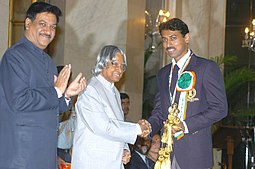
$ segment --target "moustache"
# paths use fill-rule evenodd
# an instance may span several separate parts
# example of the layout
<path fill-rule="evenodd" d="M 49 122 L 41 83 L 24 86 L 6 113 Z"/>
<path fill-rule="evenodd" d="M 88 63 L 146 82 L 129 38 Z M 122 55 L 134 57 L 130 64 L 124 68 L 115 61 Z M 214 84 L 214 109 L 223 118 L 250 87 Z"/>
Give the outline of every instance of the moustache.
<path fill-rule="evenodd" d="M 43 33 L 39 34 L 41 35 L 50 39 L 51 39 L 51 35 Z"/>
<path fill-rule="evenodd" d="M 169 50 L 176 50 L 176 48 L 174 47 L 168 47 L 166 48 L 167 52 Z"/>

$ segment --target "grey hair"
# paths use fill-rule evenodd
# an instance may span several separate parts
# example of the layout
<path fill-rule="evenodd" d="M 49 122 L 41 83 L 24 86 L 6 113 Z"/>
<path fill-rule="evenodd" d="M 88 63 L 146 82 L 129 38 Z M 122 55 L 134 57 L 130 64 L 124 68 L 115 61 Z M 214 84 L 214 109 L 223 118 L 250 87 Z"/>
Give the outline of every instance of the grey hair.
<path fill-rule="evenodd" d="M 122 49 L 116 46 L 112 45 L 107 45 L 103 47 L 98 54 L 96 64 L 93 70 L 92 71 L 93 76 L 98 76 L 101 72 L 103 69 L 107 67 L 108 62 L 115 61 L 116 59 L 116 55 L 118 52 L 122 54 L 124 58 L 124 61 L 123 66 L 127 67 L 126 55 L 125 54 Z"/>

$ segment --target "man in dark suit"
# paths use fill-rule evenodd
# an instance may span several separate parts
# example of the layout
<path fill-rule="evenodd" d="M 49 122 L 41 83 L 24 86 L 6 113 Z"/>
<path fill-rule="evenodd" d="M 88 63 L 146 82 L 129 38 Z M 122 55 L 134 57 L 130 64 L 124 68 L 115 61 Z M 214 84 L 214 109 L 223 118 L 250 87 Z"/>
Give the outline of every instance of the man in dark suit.
<path fill-rule="evenodd" d="M 71 70 L 71 65 L 66 65 L 61 72 L 57 75 L 57 68 L 50 56 L 43 51 L 53 39 L 54 37 L 61 10 L 57 7 L 44 2 L 35 2 L 29 8 L 25 20 L 25 30 L 24 35 L 21 40 L 5 52 L 0 64 L 0 151 L 0 169 L 56 169 L 57 132 L 58 118 L 58 114 L 67 110 L 71 105 L 71 97 L 80 93 L 86 87 L 86 81 L 80 72 L 74 81 L 67 85 Z"/>
<path fill-rule="evenodd" d="M 151 144 L 149 139 L 140 137 L 137 137 L 137 139 L 134 145 L 134 150 L 132 152 L 130 161 L 128 169 L 153 169 L 154 165 L 154 162 L 146 156 L 150 148 L 150 146 Z"/>
<path fill-rule="evenodd" d="M 131 121 L 127 116 L 129 112 L 130 103 L 130 99 L 128 94 L 126 93 L 121 92 L 120 94 L 121 102 L 121 106 L 124 113 L 124 121 L 131 122 Z"/>
<path fill-rule="evenodd" d="M 187 25 L 181 20 L 177 18 L 174 18 L 160 25 L 160 33 L 162 37 L 165 53 L 172 58 L 172 62 L 161 69 L 160 70 L 157 75 L 157 81 L 158 91 L 155 97 L 155 106 L 152 112 L 152 116 L 148 120 L 152 126 L 151 136 L 163 128 L 163 123 L 169 118 L 168 116 L 172 109 L 172 104 L 177 103 L 178 109 L 177 114 L 180 121 L 173 126 L 171 131 L 173 135 L 173 150 L 171 154 L 172 164 L 172 169 L 207 169 L 213 166 L 212 144 L 211 131 L 211 125 L 225 117 L 227 114 L 227 103 L 223 77 L 217 64 L 212 61 L 196 56 L 188 47 L 190 40 L 189 30 Z"/>

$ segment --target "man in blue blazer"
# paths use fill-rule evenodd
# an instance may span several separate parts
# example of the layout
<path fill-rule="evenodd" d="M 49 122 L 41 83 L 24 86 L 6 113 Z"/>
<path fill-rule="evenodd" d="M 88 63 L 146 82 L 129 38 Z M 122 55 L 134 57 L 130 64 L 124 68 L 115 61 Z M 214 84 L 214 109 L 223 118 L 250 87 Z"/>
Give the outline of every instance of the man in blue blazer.
<path fill-rule="evenodd" d="M 178 108 L 177 115 L 180 121 L 173 126 L 171 131 L 173 136 L 173 150 L 171 154 L 172 164 L 172 169 L 207 169 L 213 167 L 212 141 L 211 130 L 211 125 L 225 117 L 227 114 L 227 103 L 223 77 L 217 64 L 212 61 L 196 56 L 188 47 L 190 40 L 189 30 L 187 25 L 181 20 L 177 18 L 174 18 L 160 25 L 160 31 L 163 43 L 163 47 L 167 55 L 172 58 L 172 62 L 161 69 L 160 70 L 157 75 L 157 82 L 158 92 L 155 97 L 155 106 L 152 112 L 152 116 L 148 120 L 152 126 L 151 137 L 157 132 L 162 129 L 165 121 L 169 119 L 168 114 L 173 110 L 173 106 L 176 102 Z M 175 80 L 175 74 L 177 77 L 177 83 Z"/>
<path fill-rule="evenodd" d="M 57 75 L 57 68 L 50 56 L 43 51 L 53 39 L 55 35 L 56 28 L 61 12 L 59 8 L 44 2 L 35 2 L 28 9 L 25 21 L 25 30 L 24 35 L 21 40 L 5 52 L 0 64 L 0 151 L 0 169 L 56 169 L 57 130 L 58 120 L 58 114 L 67 110 L 71 103 L 71 97 L 78 94 L 85 88 L 86 84 L 85 78 L 83 78 L 81 72 L 67 88 L 67 85 L 71 70 L 71 65 L 66 65 L 61 72 Z"/>

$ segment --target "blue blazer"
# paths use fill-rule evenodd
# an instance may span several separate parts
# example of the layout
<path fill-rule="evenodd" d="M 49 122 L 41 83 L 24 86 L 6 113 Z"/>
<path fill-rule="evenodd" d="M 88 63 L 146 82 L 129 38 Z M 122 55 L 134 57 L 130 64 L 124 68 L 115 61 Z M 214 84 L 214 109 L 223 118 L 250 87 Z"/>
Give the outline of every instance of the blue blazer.
<path fill-rule="evenodd" d="M 173 150 L 171 157 L 175 156 L 177 161 L 181 168 L 192 169 L 209 168 L 213 166 L 212 142 L 211 125 L 225 117 L 227 114 L 227 101 L 226 97 L 223 77 L 219 68 L 215 62 L 203 58 L 197 57 L 194 53 L 189 63 L 185 70 L 186 71 L 194 71 L 196 75 L 196 80 L 195 87 L 197 100 L 192 102 L 188 101 L 185 121 L 188 127 L 189 133 L 185 134 L 184 137 L 179 140 L 174 139 Z M 163 122 L 167 119 L 168 113 L 168 108 L 170 107 L 169 84 L 169 77 L 171 64 L 168 64 L 159 71 L 157 75 L 157 83 L 158 91 L 155 97 L 155 106 L 152 112 L 152 116 L 148 120 L 152 126 L 152 131 L 151 136 L 163 128 Z"/>
<path fill-rule="evenodd" d="M 8 49 L 1 60 L 0 67 L 0 151 L 0 169 L 56 169 L 56 158 L 57 136 L 58 114 L 67 110 L 68 107 L 63 96 L 59 99 L 56 91 L 54 88 L 54 75 L 57 75 L 57 69 L 51 58 L 42 50 L 33 45 L 30 41 L 23 37 L 20 42 Z"/>
<path fill-rule="evenodd" d="M 129 167 L 130 165 L 129 169 L 153 169 L 154 165 L 154 162 L 150 159 L 148 157 L 149 163 L 149 167 L 151 168 L 148 168 L 146 164 L 139 154 L 134 150 L 133 150 L 131 154 L 130 164 Z"/>

